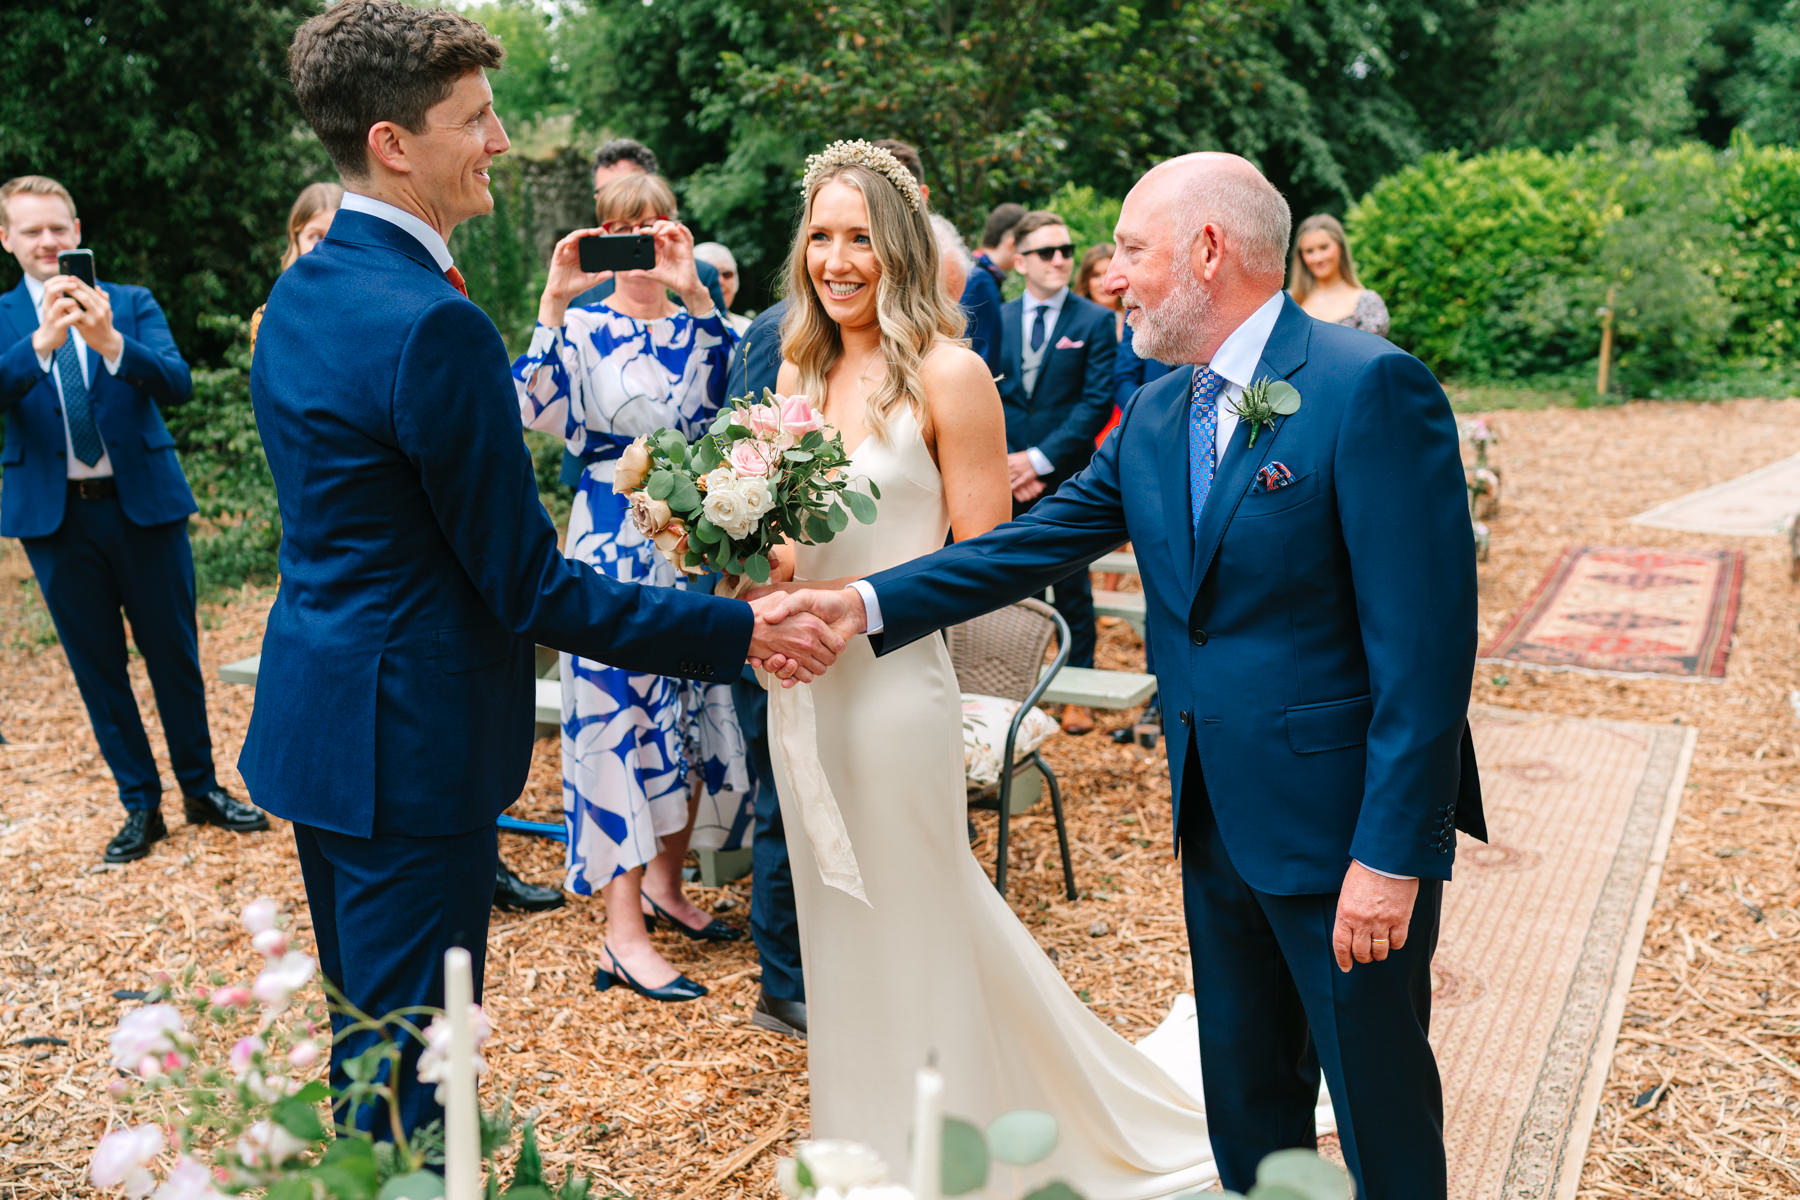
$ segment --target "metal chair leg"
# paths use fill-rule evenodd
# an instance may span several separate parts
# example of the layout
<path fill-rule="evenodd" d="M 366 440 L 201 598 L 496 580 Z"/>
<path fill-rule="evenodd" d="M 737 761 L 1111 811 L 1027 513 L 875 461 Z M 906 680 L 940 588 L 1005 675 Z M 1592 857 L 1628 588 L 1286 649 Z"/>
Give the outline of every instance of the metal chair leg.
<path fill-rule="evenodd" d="M 995 886 L 1003 898 L 1006 893 L 1006 878 L 1009 841 L 1010 794 L 1013 779 L 1013 770 L 1002 771 L 998 792 L 998 845 Z"/>
<path fill-rule="evenodd" d="M 1059 843 L 1067 898 L 1071 901 L 1077 900 L 1077 891 L 1074 882 L 1068 836 L 1058 781 L 1053 772 L 1040 756 L 1034 753 L 1031 759 L 1044 779 L 1049 790 L 1055 827 Z"/>

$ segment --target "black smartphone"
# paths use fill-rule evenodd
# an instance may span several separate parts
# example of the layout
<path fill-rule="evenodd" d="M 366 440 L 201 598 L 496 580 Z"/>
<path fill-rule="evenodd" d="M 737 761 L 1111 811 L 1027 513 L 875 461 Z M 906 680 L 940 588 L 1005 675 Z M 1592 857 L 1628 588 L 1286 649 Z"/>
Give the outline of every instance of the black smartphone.
<path fill-rule="evenodd" d="M 585 272 L 644 270 L 653 269 L 656 264 L 655 240 L 653 234 L 621 234 L 617 235 L 589 235 L 582 237 L 578 243 L 579 266 Z"/>
<path fill-rule="evenodd" d="M 87 249 L 75 249 L 58 253 L 58 269 L 59 273 L 76 277 L 92 288 L 97 285 L 92 251 Z"/>

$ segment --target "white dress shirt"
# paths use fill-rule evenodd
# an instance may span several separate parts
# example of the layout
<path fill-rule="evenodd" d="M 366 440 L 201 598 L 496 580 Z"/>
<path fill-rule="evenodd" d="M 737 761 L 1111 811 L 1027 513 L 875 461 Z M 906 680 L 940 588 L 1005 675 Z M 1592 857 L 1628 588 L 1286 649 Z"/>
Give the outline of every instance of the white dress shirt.
<path fill-rule="evenodd" d="M 1070 291 L 1066 286 L 1047 300 L 1040 300 L 1028 290 L 1022 297 L 1021 346 L 1022 379 L 1027 395 L 1033 390 L 1044 359 L 1053 347 L 1052 337 Z M 1040 478 L 1050 476 L 1054 471 L 1054 466 L 1035 445 L 1025 451 L 1035 471 Z M 1045 342 L 1035 353 L 1030 347 L 1030 333 L 1036 318 L 1036 310 L 1045 309 Z"/>
<path fill-rule="evenodd" d="M 387 202 L 346 190 L 341 204 L 341 208 L 379 218 L 397 226 L 418 240 L 428 251 L 441 272 L 447 272 L 453 264 L 453 259 L 441 234 L 418 216 Z"/>
<path fill-rule="evenodd" d="M 39 355 L 38 364 L 51 378 L 57 391 L 64 423 L 67 472 L 67 479 L 76 480 L 112 477 L 114 470 L 102 436 L 102 455 L 93 465 L 85 464 L 75 454 L 68 422 L 67 405 L 60 376 L 54 368 L 54 356 Z M 73 341 L 84 380 L 91 388 L 86 357 L 88 347 L 77 330 L 71 326 L 67 332 L 68 338 Z M 45 284 L 28 275 L 24 281 L 41 324 L 45 292 Z M 122 360 L 122 349 L 119 356 L 102 360 L 107 371 L 116 376 Z"/>

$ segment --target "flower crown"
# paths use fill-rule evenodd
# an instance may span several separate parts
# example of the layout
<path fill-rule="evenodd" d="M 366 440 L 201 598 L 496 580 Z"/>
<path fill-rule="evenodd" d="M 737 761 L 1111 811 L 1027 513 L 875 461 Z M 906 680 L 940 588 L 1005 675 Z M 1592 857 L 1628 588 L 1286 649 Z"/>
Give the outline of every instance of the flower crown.
<path fill-rule="evenodd" d="M 835 168 L 845 166 L 861 166 L 883 176 L 893 185 L 914 213 L 923 212 L 923 197 L 917 180 L 890 151 L 861 139 L 835 141 L 823 151 L 808 156 L 800 189 L 803 195 L 809 194 L 822 177 Z"/>

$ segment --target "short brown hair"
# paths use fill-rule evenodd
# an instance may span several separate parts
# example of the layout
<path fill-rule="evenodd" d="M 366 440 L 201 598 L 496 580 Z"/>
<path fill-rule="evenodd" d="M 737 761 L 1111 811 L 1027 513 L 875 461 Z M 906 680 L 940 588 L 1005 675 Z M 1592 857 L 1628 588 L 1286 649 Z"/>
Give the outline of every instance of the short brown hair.
<path fill-rule="evenodd" d="M 426 112 L 449 96 L 457 81 L 476 70 L 498 68 L 505 54 L 499 42 L 477 22 L 448 10 L 416 8 L 399 0 L 343 0 L 302 24 L 296 33 L 288 58 L 290 74 L 302 111 L 340 173 L 348 179 L 367 178 L 366 140 L 370 127 L 388 120 L 416 133 L 423 130 Z"/>
<path fill-rule="evenodd" d="M 68 207 L 71 219 L 77 219 L 76 205 L 70 192 L 56 180 L 43 175 L 23 175 L 11 179 L 0 185 L 0 229 L 8 229 L 7 203 L 13 195 L 26 194 L 60 197 Z"/>
<path fill-rule="evenodd" d="M 1053 226 L 1067 226 L 1067 222 L 1059 215 L 1049 210 L 1034 210 L 1025 214 L 1018 222 L 1011 231 L 1016 247 L 1031 234 L 1041 229 Z"/>
<path fill-rule="evenodd" d="M 980 243 L 983 248 L 998 249 L 1002 241 L 1013 232 L 1018 222 L 1026 213 L 1024 206 L 1015 202 L 1003 202 L 995 207 L 990 213 L 984 225 Z"/>
<path fill-rule="evenodd" d="M 660 175 L 641 174 L 633 172 L 610 180 L 595 192 L 596 219 L 601 225 L 609 221 L 634 219 L 646 211 L 672 219 L 678 218 L 677 202 L 671 185 Z"/>

